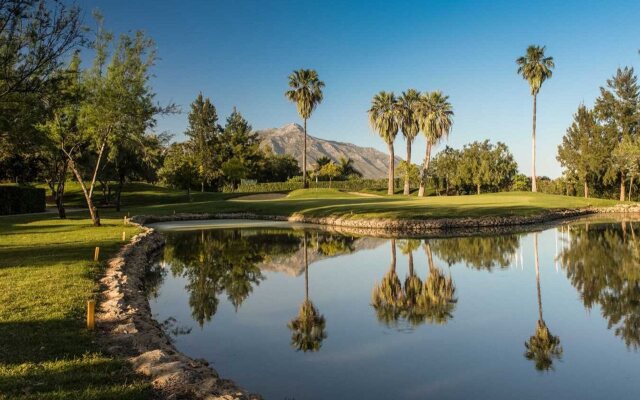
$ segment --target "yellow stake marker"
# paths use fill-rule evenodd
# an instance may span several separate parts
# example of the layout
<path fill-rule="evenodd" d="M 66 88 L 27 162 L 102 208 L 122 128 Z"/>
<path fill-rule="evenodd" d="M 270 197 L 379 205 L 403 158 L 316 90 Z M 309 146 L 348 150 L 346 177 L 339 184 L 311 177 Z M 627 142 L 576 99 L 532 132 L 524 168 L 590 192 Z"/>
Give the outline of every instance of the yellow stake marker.
<path fill-rule="evenodd" d="M 123 221 L 124 225 L 127 225 L 128 223 L 127 217 L 125 217 L 127 216 L 123 217 Z"/>
<path fill-rule="evenodd" d="M 123 242 L 126 241 L 126 233 L 124 230 L 122 233 L 122 240 Z"/>
<path fill-rule="evenodd" d="M 87 329 L 89 330 L 93 330 L 95 326 L 95 300 L 88 300 L 87 305 Z"/>
<path fill-rule="evenodd" d="M 100 247 L 96 246 L 95 248 L 94 255 L 94 261 L 98 261 L 99 259 Z"/>

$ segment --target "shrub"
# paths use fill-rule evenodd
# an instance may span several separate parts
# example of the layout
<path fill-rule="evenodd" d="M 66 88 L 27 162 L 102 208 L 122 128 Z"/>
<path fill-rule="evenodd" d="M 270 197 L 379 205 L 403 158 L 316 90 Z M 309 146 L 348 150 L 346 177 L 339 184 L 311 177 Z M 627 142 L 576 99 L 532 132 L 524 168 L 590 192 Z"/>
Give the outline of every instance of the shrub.
<path fill-rule="evenodd" d="M 349 191 L 358 191 L 366 189 L 374 189 L 386 187 L 387 183 L 386 179 L 359 179 L 361 180 L 335 181 L 331 183 L 328 181 L 320 181 L 316 183 L 315 181 L 310 181 L 310 188 L 331 188 Z M 283 192 L 295 190 L 304 188 L 302 182 L 297 182 L 293 180 L 285 182 L 274 182 L 251 184 L 240 184 L 234 192 L 248 193 L 249 192 Z M 231 192 L 230 188 L 226 187 L 222 191 Z"/>
<path fill-rule="evenodd" d="M 45 189 L 19 186 L 0 186 L 0 215 L 6 215 L 37 212 L 44 212 L 46 208 L 45 195 Z"/>

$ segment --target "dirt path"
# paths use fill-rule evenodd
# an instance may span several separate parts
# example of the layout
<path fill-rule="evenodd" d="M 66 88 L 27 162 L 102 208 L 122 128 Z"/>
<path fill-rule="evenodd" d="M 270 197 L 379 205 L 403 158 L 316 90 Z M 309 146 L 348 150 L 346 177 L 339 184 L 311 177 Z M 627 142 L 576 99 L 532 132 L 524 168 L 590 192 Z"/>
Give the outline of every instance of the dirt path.
<path fill-rule="evenodd" d="M 362 197 L 383 197 L 383 196 L 375 194 L 370 193 L 356 192 L 347 192 L 350 194 Z"/>
<path fill-rule="evenodd" d="M 284 198 L 288 195 L 284 193 L 264 193 L 260 194 L 254 194 L 237 197 L 232 200 L 269 200 L 280 199 Z"/>

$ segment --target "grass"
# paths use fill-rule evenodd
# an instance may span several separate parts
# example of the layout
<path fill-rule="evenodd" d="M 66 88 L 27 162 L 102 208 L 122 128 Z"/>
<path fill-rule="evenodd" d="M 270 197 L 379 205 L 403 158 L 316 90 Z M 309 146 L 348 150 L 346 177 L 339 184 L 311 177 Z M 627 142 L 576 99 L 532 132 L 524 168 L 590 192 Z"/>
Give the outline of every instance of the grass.
<path fill-rule="evenodd" d="M 208 193 L 194 193 L 190 202 L 186 193 L 144 184 L 128 184 L 123 195 L 123 210 L 119 213 L 107 208 L 100 210 L 104 227 L 92 227 L 85 210 L 69 213 L 70 219 L 60 220 L 53 214 L 6 217 L 0 217 L 0 399 L 128 399 L 149 398 L 152 394 L 150 384 L 142 377 L 135 375 L 124 361 L 107 356 L 101 350 L 93 335 L 84 328 L 85 302 L 95 295 L 97 277 L 102 273 L 103 264 L 91 262 L 94 246 L 101 246 L 102 261 L 115 253 L 120 245 L 122 230 L 127 231 L 127 238 L 135 233 L 136 228 L 122 226 L 122 216 L 128 214 L 171 214 L 175 212 L 253 212 L 258 214 L 323 216 L 338 215 L 350 218 L 409 218 L 470 217 L 506 215 L 529 215 L 552 209 L 615 205 L 617 201 L 518 192 L 448 197 L 365 196 L 328 189 L 299 190 L 290 193 L 286 198 L 274 200 L 243 200 L 240 195 Z M 84 206 L 77 184 L 69 184 L 68 206 Z"/>
<path fill-rule="evenodd" d="M 119 248 L 123 229 L 129 238 L 137 229 L 123 226 L 121 220 L 105 219 L 103 227 L 95 228 L 85 219 L 60 220 L 51 215 L 0 218 L 0 399 L 148 399 L 152 394 L 150 384 L 142 377 L 135 375 L 125 362 L 105 355 L 96 343 L 94 335 L 85 329 L 85 305 L 97 288 L 96 279 L 104 264 L 91 261 L 95 245 L 101 246 L 101 257 L 104 261 Z"/>

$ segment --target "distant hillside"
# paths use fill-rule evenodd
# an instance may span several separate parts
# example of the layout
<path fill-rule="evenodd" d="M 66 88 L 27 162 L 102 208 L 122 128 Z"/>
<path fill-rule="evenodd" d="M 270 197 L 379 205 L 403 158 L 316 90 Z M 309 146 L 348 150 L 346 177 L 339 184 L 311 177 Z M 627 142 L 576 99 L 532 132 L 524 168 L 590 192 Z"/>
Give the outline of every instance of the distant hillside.
<path fill-rule="evenodd" d="M 336 162 L 342 157 L 348 157 L 353 160 L 355 168 L 362 173 L 365 178 L 381 179 L 387 177 L 388 161 L 388 155 L 370 147 L 362 147 L 349 143 L 331 141 L 308 136 L 307 141 L 307 164 L 309 168 L 319 158 L 325 156 Z M 271 147 L 276 154 L 292 154 L 302 165 L 303 141 L 303 128 L 297 124 L 289 124 L 282 127 L 258 131 L 261 141 L 261 147 Z M 376 139 L 372 135 L 372 140 Z M 401 159 L 397 158 L 397 162 Z"/>

